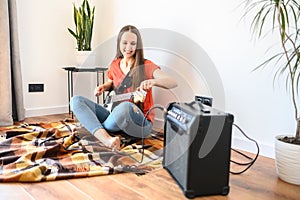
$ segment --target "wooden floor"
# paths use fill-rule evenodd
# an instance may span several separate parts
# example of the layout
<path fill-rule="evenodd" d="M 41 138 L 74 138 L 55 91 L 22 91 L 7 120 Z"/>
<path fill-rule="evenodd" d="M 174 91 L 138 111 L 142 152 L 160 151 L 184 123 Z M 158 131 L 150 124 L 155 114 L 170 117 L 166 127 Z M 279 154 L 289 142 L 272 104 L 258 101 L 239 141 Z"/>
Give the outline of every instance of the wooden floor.
<path fill-rule="evenodd" d="M 82 200 L 89 199 L 101 199 L 105 200 L 116 199 L 127 200 L 149 199 L 153 200 L 158 199 L 186 199 L 178 185 L 172 178 L 165 169 L 159 169 L 142 176 L 138 176 L 134 174 L 130 173 L 93 177 L 89 178 L 73 179 L 58 181 L 38 183 L 0 183 L 0 199 L 20 199 L 24 200 L 31 199 L 41 199 L 45 200 L 52 199 L 78 199 Z M 230 175 L 230 193 L 226 196 L 216 195 L 212 196 L 200 197 L 194 198 L 203 200 L 207 199 L 256 200 L 279 200 L 300 199 L 300 186 L 289 184 L 282 181 L 277 177 L 273 159 L 260 156 L 255 164 L 247 171 L 240 175 Z M 52 115 L 26 119 L 25 121 L 29 123 L 36 122 L 45 122 L 61 120 L 69 116 L 67 115 Z M 240 160 L 236 153 L 232 153 L 232 159 L 236 160 Z M 238 170 L 240 168 L 231 163 L 231 170 Z M 249 153 L 248 153 L 249 156 L 255 156 Z"/>

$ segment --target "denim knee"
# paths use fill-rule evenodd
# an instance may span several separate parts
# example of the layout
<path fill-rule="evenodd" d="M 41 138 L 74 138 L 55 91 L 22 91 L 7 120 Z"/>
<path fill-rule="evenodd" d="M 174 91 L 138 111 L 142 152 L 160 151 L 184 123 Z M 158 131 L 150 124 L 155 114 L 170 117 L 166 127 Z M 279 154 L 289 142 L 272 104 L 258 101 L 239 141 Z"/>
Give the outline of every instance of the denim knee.
<path fill-rule="evenodd" d="M 129 112 L 129 108 L 132 108 L 133 104 L 131 102 L 125 101 L 121 103 L 117 106 L 114 108 L 118 110 L 118 112 L 122 112 L 119 114 L 123 113 L 124 115 L 125 111 L 127 113 Z"/>
<path fill-rule="evenodd" d="M 83 101 L 84 98 L 81 96 L 75 95 L 77 96 L 73 96 L 70 101 L 70 107 L 73 112 L 74 110 L 74 108 Z"/>

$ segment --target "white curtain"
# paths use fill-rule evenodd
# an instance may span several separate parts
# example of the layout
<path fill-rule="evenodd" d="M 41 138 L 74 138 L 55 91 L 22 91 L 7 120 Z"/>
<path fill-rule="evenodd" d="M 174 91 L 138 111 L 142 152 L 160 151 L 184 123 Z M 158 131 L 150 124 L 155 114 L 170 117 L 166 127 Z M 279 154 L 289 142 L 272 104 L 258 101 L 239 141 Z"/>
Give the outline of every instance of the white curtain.
<path fill-rule="evenodd" d="M 12 125 L 14 121 L 19 121 L 23 120 L 25 116 L 25 112 L 23 100 L 23 93 L 20 61 L 19 50 L 18 32 L 17 23 L 17 11 L 16 4 L 15 0 L 0 0 L 0 126 Z"/>

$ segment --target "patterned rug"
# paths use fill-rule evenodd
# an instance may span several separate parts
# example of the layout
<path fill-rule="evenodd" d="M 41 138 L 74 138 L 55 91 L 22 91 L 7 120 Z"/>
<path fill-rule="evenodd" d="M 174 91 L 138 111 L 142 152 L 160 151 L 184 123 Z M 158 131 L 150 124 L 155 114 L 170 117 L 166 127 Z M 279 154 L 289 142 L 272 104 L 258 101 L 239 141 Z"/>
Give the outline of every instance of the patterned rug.
<path fill-rule="evenodd" d="M 122 146 L 121 151 L 113 151 L 105 146 L 99 141 L 76 123 L 61 121 L 62 122 L 30 124 L 25 123 L 18 126 L 4 127 L 0 127 L 0 182 L 33 182 L 50 181 L 64 179 L 104 175 L 127 172 L 132 172 L 141 175 L 153 170 L 162 167 L 163 141 L 163 135 L 160 133 L 154 133 L 149 137 L 144 140 L 144 145 L 142 145 L 142 141 L 120 135 Z"/>

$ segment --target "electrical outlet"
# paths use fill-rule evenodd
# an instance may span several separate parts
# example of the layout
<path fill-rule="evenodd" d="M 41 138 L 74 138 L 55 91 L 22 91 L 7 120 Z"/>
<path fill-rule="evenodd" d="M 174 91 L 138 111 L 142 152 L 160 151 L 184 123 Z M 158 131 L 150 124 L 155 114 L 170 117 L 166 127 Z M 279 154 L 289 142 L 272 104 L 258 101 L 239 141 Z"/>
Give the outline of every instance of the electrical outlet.
<path fill-rule="evenodd" d="M 44 84 L 29 84 L 28 87 L 29 92 L 44 92 Z"/>
<path fill-rule="evenodd" d="M 195 101 L 199 101 L 203 104 L 211 107 L 212 105 L 213 98 L 209 97 L 199 96 L 195 96 Z"/>

